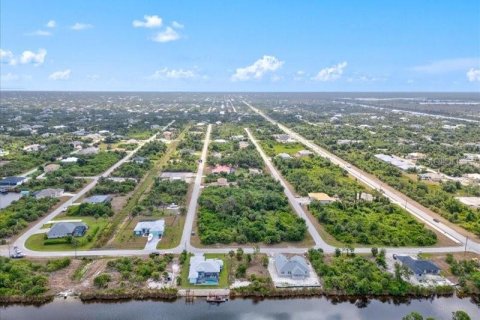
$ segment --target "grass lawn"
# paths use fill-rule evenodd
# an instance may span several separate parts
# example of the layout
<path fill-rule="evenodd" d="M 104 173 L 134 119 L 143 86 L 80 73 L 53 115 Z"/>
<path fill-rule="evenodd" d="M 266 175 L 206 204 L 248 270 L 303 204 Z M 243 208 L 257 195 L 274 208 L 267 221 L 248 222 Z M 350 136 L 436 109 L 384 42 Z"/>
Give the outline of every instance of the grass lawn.
<path fill-rule="evenodd" d="M 185 221 L 186 216 L 182 214 L 181 215 L 169 216 L 164 217 L 165 223 L 165 231 L 163 236 L 161 240 L 156 247 L 159 249 L 170 249 L 175 247 L 179 244 L 181 239 Z"/>
<path fill-rule="evenodd" d="M 229 280 L 228 270 L 230 270 L 231 258 L 226 254 L 205 254 L 205 259 L 213 258 L 222 259 L 224 263 L 223 269 L 220 274 L 219 285 L 214 286 L 212 285 L 196 285 L 190 284 L 188 280 L 189 268 L 190 257 L 189 256 L 182 267 L 181 278 L 182 279 L 181 286 L 182 288 L 186 288 L 195 289 L 195 288 L 200 289 L 229 288 Z"/>
<path fill-rule="evenodd" d="M 93 217 L 74 217 L 80 219 L 89 226 L 88 230 L 84 236 L 77 238 L 80 242 L 80 244 L 77 248 L 77 250 L 88 250 L 92 248 L 97 238 L 101 232 L 108 222 L 108 220 L 103 218 L 96 219 Z M 28 249 L 36 251 L 68 251 L 75 250 L 75 247 L 70 244 L 65 242 L 56 244 L 46 245 L 44 243 L 44 234 L 42 233 L 40 234 L 35 234 L 28 238 L 25 244 Z M 88 235 L 93 235 L 98 226 L 98 230 L 91 241 L 86 240 Z M 62 221 L 62 219 L 58 219 L 54 221 Z M 73 217 L 69 217 L 70 219 Z"/>
<path fill-rule="evenodd" d="M 147 238 L 145 237 L 133 236 L 133 230 L 138 222 L 142 220 L 147 220 L 146 217 L 138 216 L 128 221 L 116 235 L 111 245 L 113 248 L 130 249 L 142 249 L 146 246 Z"/>

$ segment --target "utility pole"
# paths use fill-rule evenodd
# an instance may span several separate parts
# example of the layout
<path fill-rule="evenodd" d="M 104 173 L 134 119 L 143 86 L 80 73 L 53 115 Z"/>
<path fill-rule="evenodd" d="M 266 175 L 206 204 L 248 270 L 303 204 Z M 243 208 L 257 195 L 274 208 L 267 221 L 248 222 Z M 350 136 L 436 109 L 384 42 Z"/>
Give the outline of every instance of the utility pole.
<path fill-rule="evenodd" d="M 465 245 L 464 254 L 465 257 L 467 249 L 468 239 L 469 239 L 467 235 L 466 238 Z"/>

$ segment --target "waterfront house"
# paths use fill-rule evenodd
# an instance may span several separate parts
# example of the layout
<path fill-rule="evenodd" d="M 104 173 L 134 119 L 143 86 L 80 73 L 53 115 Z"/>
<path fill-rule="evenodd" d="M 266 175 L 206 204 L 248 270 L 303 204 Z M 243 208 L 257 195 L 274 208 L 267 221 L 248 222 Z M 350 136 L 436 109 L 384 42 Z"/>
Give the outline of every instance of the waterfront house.
<path fill-rule="evenodd" d="M 12 176 L 10 177 L 5 177 L 4 179 L 0 180 L 0 187 L 15 187 L 20 185 L 24 182 L 26 178 L 24 177 L 20 177 Z"/>
<path fill-rule="evenodd" d="M 440 268 L 432 262 L 427 260 L 414 259 L 410 256 L 397 256 L 397 258 L 401 263 L 403 265 L 407 267 L 411 271 L 418 281 L 424 281 L 427 275 L 439 275 L 440 271 Z"/>
<path fill-rule="evenodd" d="M 195 255 L 190 258 L 189 274 L 188 278 L 190 284 L 201 285 L 218 285 L 219 281 L 220 273 L 223 268 L 223 260 L 217 259 L 205 259 L 204 254 Z"/>
<path fill-rule="evenodd" d="M 302 280 L 309 277 L 310 273 L 306 260 L 302 257 L 297 255 L 290 258 L 290 259 L 285 256 L 286 255 L 280 254 L 275 255 L 275 268 L 278 276 L 291 278 L 295 280 Z"/>

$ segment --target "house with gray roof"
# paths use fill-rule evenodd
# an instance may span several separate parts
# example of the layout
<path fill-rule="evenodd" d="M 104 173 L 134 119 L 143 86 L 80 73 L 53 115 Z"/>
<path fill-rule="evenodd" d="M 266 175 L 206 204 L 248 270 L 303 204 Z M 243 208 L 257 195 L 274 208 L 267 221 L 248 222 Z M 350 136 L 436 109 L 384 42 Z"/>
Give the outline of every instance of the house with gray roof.
<path fill-rule="evenodd" d="M 282 254 L 277 254 L 275 257 L 275 266 L 278 276 L 291 278 L 295 280 L 302 280 L 309 277 L 310 273 L 307 262 L 303 257 L 299 256 L 295 256 L 288 258 Z"/>
<path fill-rule="evenodd" d="M 223 268 L 223 260 L 219 259 L 205 259 L 204 254 L 195 255 L 190 258 L 189 276 L 188 277 L 190 284 L 203 285 L 218 285 L 220 273 Z"/>
<path fill-rule="evenodd" d="M 80 237 L 84 235 L 88 228 L 86 224 L 82 222 L 56 222 L 47 233 L 47 238 L 50 239 L 62 238 L 70 236 L 76 237 Z"/>
<path fill-rule="evenodd" d="M 97 204 L 104 204 L 108 203 L 112 201 L 112 196 L 108 195 L 96 195 L 89 197 L 84 200 L 84 203 Z"/>
<path fill-rule="evenodd" d="M 135 236 L 147 236 L 151 234 L 155 237 L 160 237 L 163 235 L 165 227 L 165 221 L 162 219 L 158 220 L 152 221 L 142 221 L 138 222 L 133 231 Z"/>
<path fill-rule="evenodd" d="M 432 262 L 427 260 L 414 259 L 410 256 L 397 256 L 397 258 L 401 263 L 403 265 L 407 267 L 411 271 L 418 281 L 424 281 L 427 275 L 439 275 L 440 271 L 440 268 Z"/>
<path fill-rule="evenodd" d="M 64 191 L 63 189 L 47 188 L 37 192 L 34 194 L 36 199 L 49 198 L 47 197 L 56 198 L 60 197 L 63 195 Z"/>

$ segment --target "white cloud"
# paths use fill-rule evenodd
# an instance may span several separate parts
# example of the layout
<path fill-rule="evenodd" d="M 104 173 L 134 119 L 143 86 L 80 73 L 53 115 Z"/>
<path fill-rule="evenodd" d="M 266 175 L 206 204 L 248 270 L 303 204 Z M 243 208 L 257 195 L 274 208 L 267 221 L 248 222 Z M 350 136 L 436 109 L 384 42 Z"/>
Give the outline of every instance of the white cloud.
<path fill-rule="evenodd" d="M 39 30 L 34 31 L 26 34 L 26 35 L 31 36 L 50 36 L 53 34 L 49 31 L 43 30 L 39 29 Z"/>
<path fill-rule="evenodd" d="M 20 76 L 15 74 L 9 73 L 5 74 L 0 75 L 0 80 L 4 82 L 6 82 L 18 80 L 20 79 Z"/>
<path fill-rule="evenodd" d="M 71 28 L 72 30 L 79 31 L 88 29 L 93 28 L 93 25 L 89 24 L 81 23 L 78 22 L 71 26 Z"/>
<path fill-rule="evenodd" d="M 87 79 L 92 81 L 96 81 L 96 80 L 100 79 L 100 75 L 96 74 L 90 74 L 92 75 L 87 75 Z"/>
<path fill-rule="evenodd" d="M 439 74 L 452 72 L 459 71 L 463 71 L 467 69 L 476 67 L 480 66 L 480 58 L 457 58 L 455 59 L 447 59 L 434 61 L 428 64 L 413 67 L 412 69 L 417 72 L 431 74 Z"/>
<path fill-rule="evenodd" d="M 248 80 L 252 78 L 258 79 L 262 78 L 264 74 L 269 72 L 273 72 L 281 68 L 285 61 L 281 61 L 273 56 L 264 55 L 264 56 L 256 61 L 252 65 L 242 68 L 237 68 L 235 72 L 231 78 L 234 81 L 243 81 Z"/>
<path fill-rule="evenodd" d="M 40 65 L 44 63 L 47 52 L 45 49 L 39 49 L 37 53 L 28 50 L 23 52 L 21 56 L 20 57 L 20 63 L 25 64 L 33 63 L 35 65 Z"/>
<path fill-rule="evenodd" d="M 48 28 L 55 28 L 56 26 L 56 21 L 54 20 L 49 20 L 45 26 Z"/>
<path fill-rule="evenodd" d="M 49 79 L 54 80 L 67 80 L 69 79 L 71 75 L 71 70 L 69 69 L 65 69 L 67 70 L 62 70 L 54 72 L 53 73 L 49 75 Z"/>
<path fill-rule="evenodd" d="M 0 49 L 0 62 L 3 63 L 7 64 L 14 65 L 16 64 L 16 60 L 12 51 Z"/>
<path fill-rule="evenodd" d="M 471 68 L 466 74 L 468 81 L 473 82 L 480 81 L 480 69 L 477 69 Z"/>
<path fill-rule="evenodd" d="M 148 16 L 150 15 L 145 15 L 144 18 L 145 21 L 138 20 L 134 20 L 132 23 L 133 27 L 138 28 L 154 28 L 161 27 L 163 22 L 161 17 L 160 17 L 156 15 Z"/>
<path fill-rule="evenodd" d="M 170 27 L 167 27 L 165 30 L 158 33 L 151 39 L 154 41 L 163 43 L 173 41 L 180 39 L 180 35 L 177 31 Z"/>
<path fill-rule="evenodd" d="M 312 79 L 312 80 L 325 82 L 328 81 L 333 81 L 339 79 L 342 75 L 344 71 L 344 70 L 347 66 L 347 61 L 346 63 L 345 61 L 333 66 L 325 68 L 319 71 Z"/>
<path fill-rule="evenodd" d="M 194 78 L 198 76 L 196 72 L 194 70 L 182 69 L 174 69 L 164 68 L 153 72 L 155 73 L 148 78 L 155 80 L 162 79 L 189 79 Z"/>
<path fill-rule="evenodd" d="M 184 25 L 176 21 L 173 21 L 172 23 L 172 27 L 178 29 L 183 29 L 184 27 Z"/>

